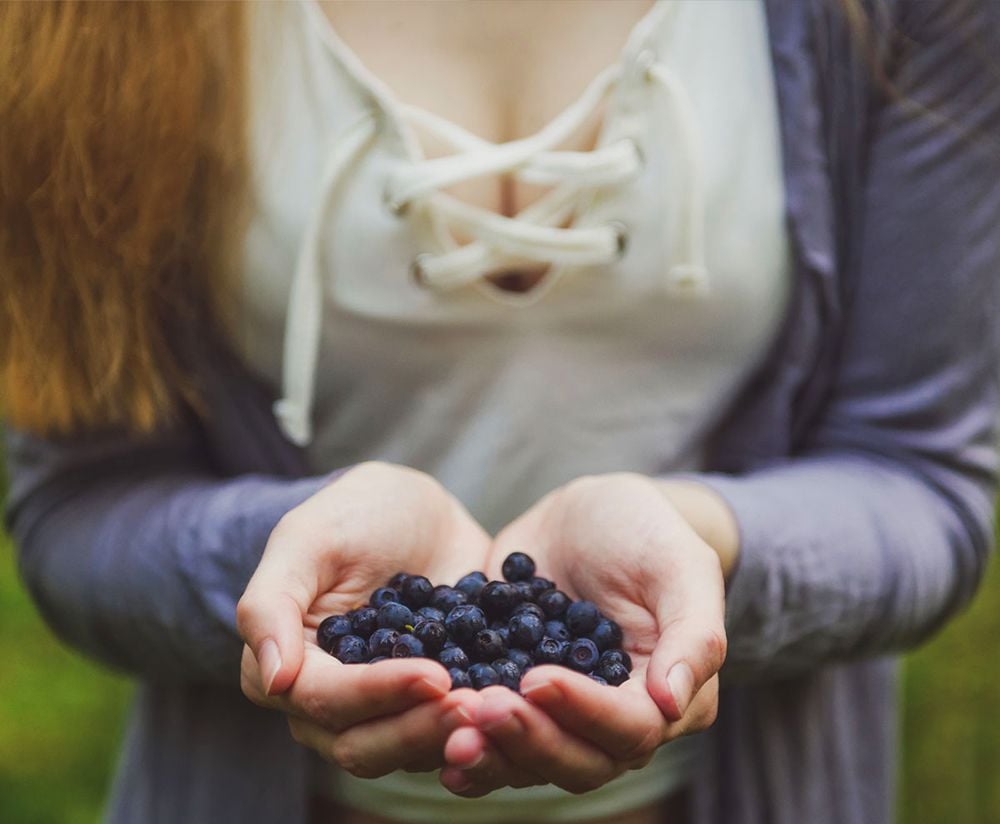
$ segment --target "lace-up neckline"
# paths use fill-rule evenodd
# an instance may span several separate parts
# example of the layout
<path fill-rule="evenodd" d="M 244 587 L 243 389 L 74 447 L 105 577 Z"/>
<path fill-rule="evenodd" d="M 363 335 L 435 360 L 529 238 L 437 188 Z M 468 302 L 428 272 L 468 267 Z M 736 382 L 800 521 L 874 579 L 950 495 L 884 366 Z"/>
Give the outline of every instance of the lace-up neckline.
<path fill-rule="evenodd" d="M 612 90 L 624 84 L 649 84 L 659 90 L 681 137 L 675 151 L 687 184 L 681 231 L 664 284 L 673 294 L 695 296 L 708 292 L 704 247 L 704 176 L 697 117 L 685 88 L 649 45 L 651 36 L 672 6 L 659 0 L 634 28 L 619 61 L 598 74 L 579 97 L 537 133 L 522 139 L 495 144 L 419 107 L 399 102 L 342 41 L 314 0 L 303 0 L 325 42 L 370 94 L 373 105 L 337 138 L 326 159 L 319 201 L 309 221 L 295 268 L 286 319 L 282 397 L 274 409 L 285 434 L 299 446 L 310 443 L 315 374 L 322 328 L 324 284 L 327 277 L 320 256 L 320 241 L 337 199 L 340 180 L 384 129 L 398 134 L 409 156 L 386 180 L 383 196 L 386 207 L 402 219 L 418 208 L 439 226 L 460 230 L 473 239 L 469 243 L 416 254 L 409 272 L 419 285 L 443 297 L 453 290 L 473 287 L 494 302 L 523 307 L 540 301 L 570 267 L 599 266 L 617 261 L 628 249 L 628 227 L 616 221 L 587 226 L 586 206 L 596 192 L 624 184 L 642 171 L 643 155 L 637 137 L 626 136 L 586 152 L 554 149 L 574 134 Z M 521 181 L 552 186 L 541 198 L 511 217 L 464 202 L 441 190 L 463 180 L 507 172 Z M 501 267 L 525 265 L 550 265 L 538 283 L 522 294 L 508 292 L 487 279 Z M 455 150 L 445 157 L 426 159 L 412 127 L 417 124 Z M 447 230 L 438 235 L 450 239 Z"/>

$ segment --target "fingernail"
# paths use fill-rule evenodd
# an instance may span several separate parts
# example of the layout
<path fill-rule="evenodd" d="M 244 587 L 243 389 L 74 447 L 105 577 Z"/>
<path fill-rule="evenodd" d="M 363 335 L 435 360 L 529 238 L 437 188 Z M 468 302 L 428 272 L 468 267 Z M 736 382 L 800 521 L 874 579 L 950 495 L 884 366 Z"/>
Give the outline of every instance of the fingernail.
<path fill-rule="evenodd" d="M 679 716 L 684 714 L 693 697 L 694 676 L 690 667 L 684 662 L 679 662 L 672 667 L 667 677 L 667 685 L 673 697 Z"/>
<path fill-rule="evenodd" d="M 462 773 L 460 771 L 454 779 L 450 777 L 447 782 L 448 784 L 448 788 L 451 792 L 458 793 L 464 792 L 472 786 L 472 782 Z"/>
<path fill-rule="evenodd" d="M 513 713 L 510 709 L 490 711 L 490 708 L 485 708 L 479 712 L 478 724 L 480 728 L 485 731 L 495 729 L 507 723 L 513 717 Z"/>
<path fill-rule="evenodd" d="M 414 696 L 421 699 L 439 697 L 446 694 L 449 691 L 428 678 L 421 678 L 413 684 L 411 691 Z"/>
<path fill-rule="evenodd" d="M 485 751 L 480 751 L 469 763 L 456 763 L 455 766 L 463 770 L 472 769 L 481 764 L 485 757 Z"/>
<path fill-rule="evenodd" d="M 557 700 L 559 696 L 559 690 L 553 683 L 544 681 L 529 686 L 522 689 L 522 694 L 525 699 L 535 702 L 547 703 Z"/>
<path fill-rule="evenodd" d="M 265 693 L 270 696 L 272 685 L 282 666 L 282 660 L 276 642 L 271 639 L 266 639 L 261 645 L 257 657 L 258 662 L 265 685 Z"/>

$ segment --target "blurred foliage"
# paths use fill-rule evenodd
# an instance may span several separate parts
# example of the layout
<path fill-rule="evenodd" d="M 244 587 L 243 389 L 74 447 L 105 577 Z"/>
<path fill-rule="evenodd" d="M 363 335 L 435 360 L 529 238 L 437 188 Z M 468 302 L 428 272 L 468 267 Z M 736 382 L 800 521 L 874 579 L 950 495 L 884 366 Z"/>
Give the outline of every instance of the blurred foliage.
<path fill-rule="evenodd" d="M 129 694 L 128 682 L 88 662 L 59 644 L 42 624 L 17 579 L 11 547 L 0 536 L 0 821 L 21 824 L 84 824 L 98 819 L 112 770 Z M 1000 757 L 1000 662 L 995 645 L 1000 635 L 1000 569 L 994 564 L 982 592 L 970 611 L 958 618 L 935 640 L 907 659 L 904 695 L 899 822 L 907 824 L 993 824 L 1000 821 L 1000 781 L 996 778 Z"/>

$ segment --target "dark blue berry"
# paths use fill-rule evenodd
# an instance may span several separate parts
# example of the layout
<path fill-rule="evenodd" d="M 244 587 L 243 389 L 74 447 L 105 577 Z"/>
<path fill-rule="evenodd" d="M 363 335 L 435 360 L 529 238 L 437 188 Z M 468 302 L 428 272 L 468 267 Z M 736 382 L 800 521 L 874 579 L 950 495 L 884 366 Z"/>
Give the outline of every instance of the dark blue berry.
<path fill-rule="evenodd" d="M 377 656 L 372 658 L 368 662 L 369 664 L 373 664 L 381 662 L 381 661 L 390 660 L 390 658 L 386 656 Z"/>
<path fill-rule="evenodd" d="M 522 581 L 529 581 L 534 576 L 536 568 L 534 561 L 525 553 L 515 552 L 508 555 L 502 564 L 502 572 L 503 576 L 506 580 L 511 582 Z"/>
<path fill-rule="evenodd" d="M 572 642 L 569 648 L 566 660 L 568 666 L 582 673 L 588 673 L 592 671 L 599 661 L 599 653 L 595 644 L 589 639 L 583 638 Z"/>
<path fill-rule="evenodd" d="M 452 684 L 452 689 L 468 688 L 472 688 L 473 684 L 468 673 L 465 670 L 457 668 L 450 668 L 449 673 Z"/>
<path fill-rule="evenodd" d="M 537 616 L 527 612 L 514 614 L 508 623 L 509 639 L 509 644 L 514 647 L 526 650 L 533 650 L 545 634 L 543 621 Z"/>
<path fill-rule="evenodd" d="M 482 663 L 478 663 L 470 666 L 468 670 L 468 675 L 472 685 L 476 690 L 480 690 L 486 687 L 500 684 L 500 676 L 493 667 L 488 664 Z"/>
<path fill-rule="evenodd" d="M 498 658 L 506 657 L 507 646 L 499 632 L 485 628 L 477 634 L 473 640 L 469 653 L 472 660 L 488 662 Z"/>
<path fill-rule="evenodd" d="M 534 594 L 528 581 L 520 581 L 512 583 L 518 594 L 520 602 L 530 602 L 534 600 Z"/>
<path fill-rule="evenodd" d="M 369 653 L 373 656 L 391 656 L 393 648 L 398 641 L 400 636 L 399 632 L 393 629 L 385 628 L 381 628 L 374 631 L 368 641 L 368 645 Z"/>
<path fill-rule="evenodd" d="M 423 644 L 414 635 L 406 633 L 400 636 L 396 644 L 393 646 L 391 656 L 395 658 L 424 657 L 425 653 Z"/>
<path fill-rule="evenodd" d="M 545 622 L 544 627 L 544 635 L 562 641 L 569 641 L 573 636 L 566 624 L 558 620 L 550 620 Z"/>
<path fill-rule="evenodd" d="M 479 603 L 488 616 L 495 619 L 506 619 L 521 600 L 520 595 L 512 584 L 498 581 L 491 581 L 484 586 L 479 597 Z"/>
<path fill-rule="evenodd" d="M 531 654 L 525 650 L 519 649 L 509 649 L 506 657 L 517 665 L 522 674 L 532 667 L 535 663 Z"/>
<path fill-rule="evenodd" d="M 463 591 L 447 586 L 442 585 L 434 588 L 429 605 L 443 612 L 447 615 L 452 609 L 468 602 L 469 598 Z"/>
<path fill-rule="evenodd" d="M 451 639 L 460 644 L 470 643 L 476 635 L 487 627 L 486 617 L 482 609 L 473 605 L 461 605 L 456 607 L 449 612 L 445 621 L 445 627 Z"/>
<path fill-rule="evenodd" d="M 608 663 L 619 663 L 623 664 L 629 673 L 632 669 L 632 662 L 628 653 L 620 649 L 611 649 L 602 653 L 600 657 L 600 662 L 602 665 Z"/>
<path fill-rule="evenodd" d="M 398 590 L 388 587 L 381 587 L 373 591 L 370 600 L 370 605 L 377 609 L 387 603 L 400 601 L 400 596 Z"/>
<path fill-rule="evenodd" d="M 442 649 L 438 655 L 439 662 L 448 669 L 458 668 L 463 670 L 468 668 L 470 662 L 466 652 L 460 647 L 455 646 Z"/>
<path fill-rule="evenodd" d="M 569 598 L 563 592 L 553 589 L 542 593 L 536 600 L 548 619 L 556 619 L 562 617 L 571 602 Z"/>
<path fill-rule="evenodd" d="M 397 591 L 401 589 L 403 582 L 410 576 L 404 572 L 397 572 L 387 581 L 386 586 L 397 590 Z"/>
<path fill-rule="evenodd" d="M 544 621 L 546 617 L 544 612 L 540 606 L 536 603 L 530 602 L 525 602 L 517 605 L 513 610 L 512 615 L 527 614 L 532 614 Z"/>
<path fill-rule="evenodd" d="M 362 637 L 367 638 L 378 628 L 377 623 L 378 610 L 372 607 L 363 607 L 349 613 L 352 621 L 352 626 L 355 634 Z"/>
<path fill-rule="evenodd" d="M 553 582 L 544 578 L 535 576 L 531 579 L 530 584 L 533 595 L 533 600 L 536 600 L 543 592 L 556 588 Z"/>
<path fill-rule="evenodd" d="M 426 577 L 415 575 L 404 580 L 400 590 L 402 603 L 415 610 L 428 605 L 432 596 L 434 587 Z"/>
<path fill-rule="evenodd" d="M 447 614 L 440 610 L 429 606 L 425 606 L 417 610 L 417 615 L 428 620 L 435 621 L 443 623 Z"/>
<path fill-rule="evenodd" d="M 447 637 L 447 631 L 443 623 L 434 621 L 425 620 L 414 628 L 413 634 L 423 645 L 428 654 L 432 656 L 437 654 L 442 649 Z"/>
<path fill-rule="evenodd" d="M 508 658 L 502 658 L 493 661 L 491 665 L 500 677 L 500 683 L 504 686 L 518 692 L 521 676 L 521 671 L 518 665 Z"/>
<path fill-rule="evenodd" d="M 536 647 L 534 653 L 534 657 L 536 664 L 561 663 L 565 656 L 568 645 L 564 642 L 553 638 L 545 637 L 539 643 Z"/>
<path fill-rule="evenodd" d="M 476 600 L 488 579 L 482 572 L 476 571 L 466 575 L 456 583 L 455 588 L 465 593 L 470 600 Z"/>
<path fill-rule="evenodd" d="M 611 649 L 620 646 L 622 639 L 622 632 L 620 626 L 612 620 L 608 619 L 601 619 L 589 636 L 601 651 Z"/>
<path fill-rule="evenodd" d="M 338 639 L 334 651 L 334 655 L 342 662 L 346 664 L 352 664 L 363 663 L 367 661 L 369 657 L 367 646 L 363 638 L 353 635 L 346 635 Z"/>
<path fill-rule="evenodd" d="M 609 685 L 617 686 L 629 679 L 629 674 L 623 663 L 613 662 L 604 664 L 599 664 L 596 673 L 605 679 Z"/>
<path fill-rule="evenodd" d="M 566 611 L 565 622 L 574 636 L 585 636 L 595 630 L 601 619 L 601 615 L 597 606 L 589 601 L 579 601 L 569 605 Z"/>
<path fill-rule="evenodd" d="M 593 673 L 589 673 L 587 676 L 599 684 L 604 686 L 608 686 L 608 682 L 602 677 Z"/>
<path fill-rule="evenodd" d="M 377 624 L 379 628 L 383 628 L 394 629 L 401 632 L 408 627 L 412 627 L 414 618 L 410 609 L 406 606 L 400 603 L 392 602 L 388 602 L 378 609 Z"/>
<path fill-rule="evenodd" d="M 444 642 L 442 649 L 450 649 L 448 648 L 458 647 L 458 645 L 453 639 L 449 638 Z"/>
<path fill-rule="evenodd" d="M 324 620 L 317 629 L 317 644 L 320 648 L 329 653 L 333 650 L 337 640 L 347 635 L 354 634 L 353 623 L 350 617 L 346 615 L 333 615 Z"/>

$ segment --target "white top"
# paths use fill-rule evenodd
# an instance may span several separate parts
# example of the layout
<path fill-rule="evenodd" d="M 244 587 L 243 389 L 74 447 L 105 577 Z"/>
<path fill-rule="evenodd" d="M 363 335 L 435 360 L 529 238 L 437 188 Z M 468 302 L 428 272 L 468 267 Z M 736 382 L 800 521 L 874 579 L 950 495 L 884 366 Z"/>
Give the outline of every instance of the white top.
<path fill-rule="evenodd" d="M 346 47 L 313 0 L 291 4 L 256 4 L 252 37 L 254 212 L 246 240 L 242 351 L 247 362 L 285 396 L 276 410 L 288 436 L 304 445 L 317 472 L 374 458 L 412 466 L 438 477 L 489 531 L 496 531 L 549 491 L 580 475 L 625 470 L 653 475 L 699 467 L 703 438 L 765 353 L 783 316 L 790 280 L 777 114 L 763 3 L 756 0 L 661 1 L 635 26 L 618 62 L 600 75 L 574 104 L 538 134 L 497 146 L 399 100 Z M 671 791 L 688 773 L 692 742 L 684 739 L 661 749 L 651 765 L 581 799 L 550 787 L 501 792 L 471 803 L 449 795 L 428 775 L 398 774 L 369 783 L 340 774 L 336 791 L 353 805 L 414 821 L 510 820 L 528 799 L 533 820 L 577 820 L 640 806 Z M 460 180 L 499 171 L 554 185 L 551 194 L 513 218 L 502 218 L 437 191 Z M 502 291 L 482 276 L 524 263 L 552 264 L 541 284 L 522 296 Z M 601 100 L 608 103 L 594 152 L 559 152 L 559 147 Z M 455 154 L 424 161 L 412 122 L 452 143 Z M 456 250 L 449 225 L 477 239 Z"/>

